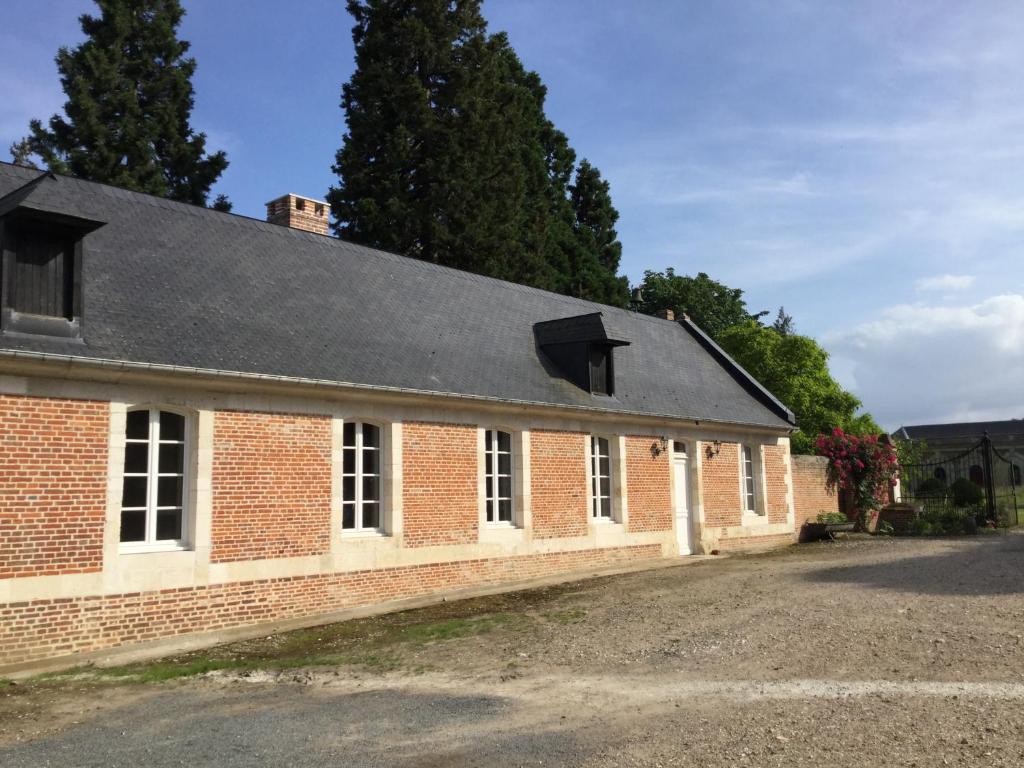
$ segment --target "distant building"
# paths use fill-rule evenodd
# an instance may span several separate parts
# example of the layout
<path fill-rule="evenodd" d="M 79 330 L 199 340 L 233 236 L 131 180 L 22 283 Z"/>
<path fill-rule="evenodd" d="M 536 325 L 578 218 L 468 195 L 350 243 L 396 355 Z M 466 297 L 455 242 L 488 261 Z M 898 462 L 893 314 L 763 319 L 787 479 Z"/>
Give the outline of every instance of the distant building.
<path fill-rule="evenodd" d="M 937 479 L 951 483 L 963 476 L 982 486 L 985 482 L 983 461 L 970 453 L 987 433 L 998 456 L 1010 463 L 1014 482 L 1017 487 L 1021 486 L 1024 463 L 1024 418 L 1002 421 L 972 422 L 902 426 L 891 435 L 897 441 L 924 441 L 928 450 L 926 458 L 929 462 L 945 462 L 944 466 L 935 466 L 934 475 Z M 954 459 L 968 454 L 964 461 L 958 463 Z M 948 476 L 954 471 L 959 477 Z"/>

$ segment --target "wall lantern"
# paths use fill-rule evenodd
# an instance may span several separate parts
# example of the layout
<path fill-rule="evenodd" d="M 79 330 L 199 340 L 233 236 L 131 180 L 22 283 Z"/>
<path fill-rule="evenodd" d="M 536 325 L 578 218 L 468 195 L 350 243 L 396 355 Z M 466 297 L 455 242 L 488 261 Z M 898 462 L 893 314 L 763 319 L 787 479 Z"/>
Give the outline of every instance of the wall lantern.
<path fill-rule="evenodd" d="M 721 447 L 721 440 L 716 440 L 711 443 L 706 444 L 706 456 L 710 459 L 716 456 L 720 453 Z"/>
<path fill-rule="evenodd" d="M 664 436 L 660 436 L 656 442 L 652 443 L 650 450 L 653 458 L 656 458 L 668 449 L 668 439 Z"/>

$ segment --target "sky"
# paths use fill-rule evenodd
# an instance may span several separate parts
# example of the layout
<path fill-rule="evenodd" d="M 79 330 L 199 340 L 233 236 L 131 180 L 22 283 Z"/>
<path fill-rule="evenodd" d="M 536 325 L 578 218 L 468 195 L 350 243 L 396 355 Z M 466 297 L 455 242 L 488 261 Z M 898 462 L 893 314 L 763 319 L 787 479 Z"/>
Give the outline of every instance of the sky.
<path fill-rule="evenodd" d="M 1024 4 L 1011 0 L 910 3 L 815 0 L 664 0 L 485 0 L 483 9 L 492 31 L 506 31 L 524 63 L 548 85 L 547 113 L 579 154 L 597 166 L 610 183 L 624 249 L 622 269 L 635 284 L 647 269 L 704 273 L 744 291 L 751 311 L 787 309 L 799 332 L 815 336 L 830 353 L 833 373 L 887 429 L 903 424 L 1024 417 L 1024 45 Z M 188 13 L 180 31 L 198 62 L 193 126 L 207 134 L 210 149 L 225 149 L 231 164 L 214 191 L 229 194 L 237 213 L 263 218 L 265 201 L 286 192 L 322 197 L 335 179 L 330 168 L 345 129 L 339 90 L 354 68 L 350 23 L 341 0 L 183 0 Z M 95 8 L 90 0 L 36 0 L 6 6 L 0 33 L 0 152 L 26 132 L 27 121 L 59 111 L 63 101 L 53 57 L 58 47 L 82 40 L 76 17 Z"/>

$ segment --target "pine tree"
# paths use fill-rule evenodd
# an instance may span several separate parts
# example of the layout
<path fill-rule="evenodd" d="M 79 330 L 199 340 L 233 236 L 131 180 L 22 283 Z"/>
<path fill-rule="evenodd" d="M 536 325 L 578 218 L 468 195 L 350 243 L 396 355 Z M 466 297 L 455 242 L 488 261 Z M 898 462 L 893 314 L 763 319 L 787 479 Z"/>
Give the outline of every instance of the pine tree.
<path fill-rule="evenodd" d="M 783 306 L 780 306 L 777 316 L 772 326 L 780 335 L 785 336 L 793 334 L 795 330 L 792 316 L 786 313 Z"/>
<path fill-rule="evenodd" d="M 527 71 L 503 34 L 489 35 L 477 0 L 349 0 L 348 8 L 355 20 L 356 71 L 341 91 L 348 129 L 333 167 L 340 181 L 329 193 L 337 234 L 350 240 L 437 263 L 565 293 L 574 293 L 576 265 L 584 263 L 568 191 L 576 158 L 565 137 L 544 114 L 546 90 L 536 73 Z"/>
<path fill-rule="evenodd" d="M 599 170 L 584 159 L 577 169 L 574 183 L 569 187 L 574 214 L 574 230 L 580 243 L 583 262 L 575 270 L 579 284 L 579 297 L 619 306 L 626 306 L 629 301 L 629 287 L 626 279 L 617 275 L 622 249 L 614 226 L 620 216 L 612 204 L 609 183 L 601 177 Z"/>
<path fill-rule="evenodd" d="M 35 164 L 31 158 L 33 153 L 29 139 L 24 138 L 19 141 L 12 143 L 9 149 L 13 164 L 30 168 L 36 168 Z"/>
<path fill-rule="evenodd" d="M 54 115 L 45 127 L 40 120 L 32 120 L 27 145 L 51 170 L 185 202 L 206 205 L 210 188 L 228 165 L 224 152 L 206 153 L 205 134 L 194 132 L 189 123 L 194 101 L 191 80 L 197 63 L 186 55 L 190 44 L 177 38 L 177 29 L 184 14 L 179 0 L 97 0 L 100 16 L 81 15 L 79 22 L 87 40 L 74 49 L 60 48 L 56 60 L 66 98 L 63 115 Z"/>

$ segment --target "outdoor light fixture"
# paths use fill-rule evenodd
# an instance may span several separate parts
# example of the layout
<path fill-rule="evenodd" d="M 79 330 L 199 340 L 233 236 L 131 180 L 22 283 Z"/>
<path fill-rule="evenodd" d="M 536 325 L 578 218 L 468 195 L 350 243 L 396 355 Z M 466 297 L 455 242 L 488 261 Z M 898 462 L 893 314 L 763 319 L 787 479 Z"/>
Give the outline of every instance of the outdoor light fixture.
<path fill-rule="evenodd" d="M 651 455 L 656 458 L 662 453 L 667 450 L 668 444 L 668 439 L 664 436 L 660 436 L 658 440 L 651 445 Z"/>
<path fill-rule="evenodd" d="M 714 457 L 718 455 L 721 449 L 721 440 L 716 440 L 706 446 L 706 453 L 709 459 Z"/>

